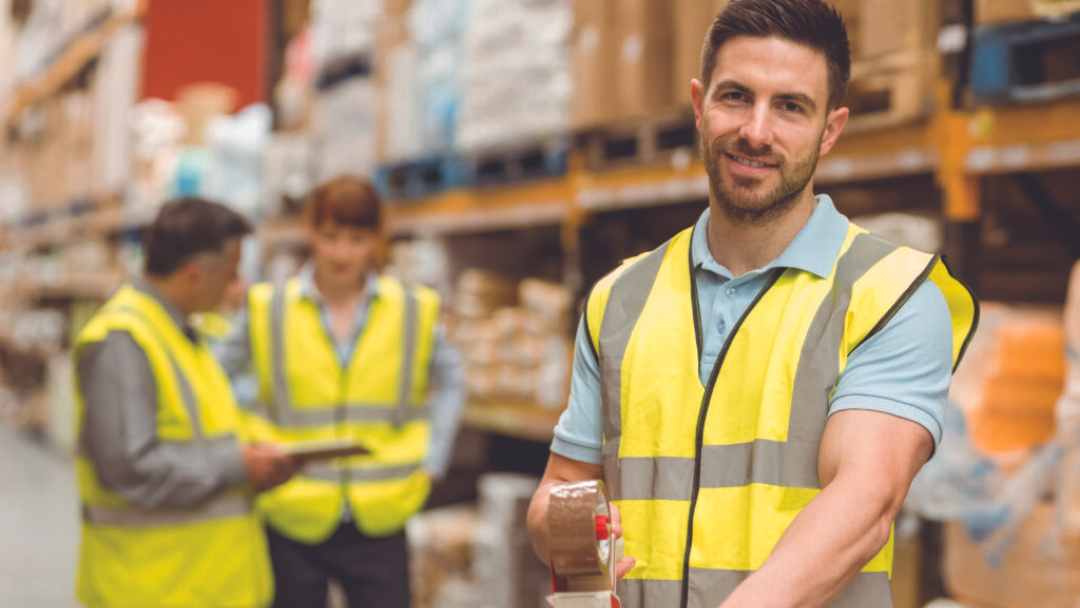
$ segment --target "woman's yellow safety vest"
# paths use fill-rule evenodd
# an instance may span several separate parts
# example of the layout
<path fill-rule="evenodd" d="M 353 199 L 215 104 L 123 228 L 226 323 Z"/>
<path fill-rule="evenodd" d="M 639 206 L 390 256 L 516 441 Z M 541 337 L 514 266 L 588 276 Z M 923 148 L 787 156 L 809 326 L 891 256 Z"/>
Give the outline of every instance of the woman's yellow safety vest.
<path fill-rule="evenodd" d="M 188 607 L 192 606 L 255 607 L 270 605 L 273 593 L 272 576 L 263 531 L 254 513 L 251 494 L 238 488 L 190 509 L 142 509 L 101 485 L 93 465 L 80 450 L 76 458 L 76 471 L 83 512 L 82 537 L 76 594 L 85 605 L 93 607 Z M 76 355 L 84 346 L 103 341 L 113 331 L 127 332 L 147 355 L 157 388 L 157 437 L 164 442 L 193 442 L 223 438 L 237 433 L 239 418 L 228 380 L 206 345 L 190 342 L 159 302 L 129 286 L 121 288 L 79 334 L 75 347 Z M 82 428 L 85 405 L 76 386 L 77 425 Z"/>
<path fill-rule="evenodd" d="M 851 224 L 830 276 L 823 278 L 793 269 L 778 269 L 730 334 L 705 387 L 698 374 L 702 335 L 690 265 L 691 227 L 657 249 L 629 261 L 599 282 L 587 301 L 587 327 L 600 364 L 604 426 L 602 450 L 605 482 L 621 511 L 626 553 L 636 558 L 636 566 L 618 586 L 625 608 L 715 608 L 751 573 L 762 566 L 792 520 L 819 494 L 818 455 L 829 407 L 829 397 L 853 350 L 881 327 L 925 279 L 932 281 L 943 293 L 953 319 L 953 362 L 958 363 L 977 321 L 977 301 L 936 256 L 893 245 Z M 887 543 L 831 606 L 867 608 L 889 607 L 893 544 Z"/>
<path fill-rule="evenodd" d="M 313 544 L 327 539 L 341 522 L 343 508 L 350 508 L 356 526 L 366 535 L 383 536 L 398 532 L 423 505 L 430 491 L 430 479 L 422 467 L 429 446 L 430 428 L 427 406 L 428 376 L 439 306 L 438 296 L 431 289 L 405 286 L 393 278 L 381 277 L 368 314 L 368 321 L 344 370 L 331 339 L 323 325 L 317 303 L 302 296 L 298 279 L 281 286 L 257 285 L 249 291 L 251 349 L 260 389 L 260 404 L 246 411 L 252 435 L 288 445 L 304 441 L 357 440 L 371 450 L 371 454 L 338 460 L 329 465 L 309 465 L 290 481 L 259 497 L 258 507 L 276 531 L 296 540 Z"/>

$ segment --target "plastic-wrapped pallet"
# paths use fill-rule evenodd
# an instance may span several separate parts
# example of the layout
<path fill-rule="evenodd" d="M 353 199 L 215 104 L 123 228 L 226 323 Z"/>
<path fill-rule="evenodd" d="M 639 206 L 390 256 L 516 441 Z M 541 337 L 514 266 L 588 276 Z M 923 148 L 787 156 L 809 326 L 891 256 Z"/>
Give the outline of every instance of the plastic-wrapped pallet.
<path fill-rule="evenodd" d="M 382 0 L 313 0 L 311 7 L 311 23 L 312 49 L 316 64 L 322 65 L 341 57 L 360 54 L 370 54 L 373 48 L 377 21 L 382 11 Z"/>
<path fill-rule="evenodd" d="M 570 0 L 471 0 L 464 40 L 464 80 L 458 139 L 460 148 L 473 149 L 564 132 L 569 125 L 572 88 L 570 70 L 569 40 L 574 21 Z"/>
<path fill-rule="evenodd" d="M 424 152 L 435 153 L 449 151 L 454 145 L 461 96 L 462 36 L 464 29 L 467 4 L 465 0 L 415 0 L 408 16 L 410 34 L 416 49 L 416 77 L 414 90 L 421 113 L 419 139 L 423 142 Z"/>
<path fill-rule="evenodd" d="M 327 89 L 319 91 L 313 108 L 311 132 L 314 142 L 314 169 L 316 184 L 342 174 L 370 176 L 375 164 L 375 136 L 376 102 L 375 87 L 371 78 L 355 76 L 338 83 Z"/>

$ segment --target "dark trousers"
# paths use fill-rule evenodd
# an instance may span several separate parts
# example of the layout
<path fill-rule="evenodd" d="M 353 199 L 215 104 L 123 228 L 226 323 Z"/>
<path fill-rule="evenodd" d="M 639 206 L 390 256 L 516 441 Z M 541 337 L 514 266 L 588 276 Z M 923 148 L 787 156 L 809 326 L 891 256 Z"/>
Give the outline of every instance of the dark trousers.
<path fill-rule="evenodd" d="M 365 536 L 351 523 L 343 523 L 329 539 L 315 546 L 299 542 L 282 535 L 270 527 L 266 529 L 275 582 L 274 608 L 323 608 L 327 605 L 329 579 L 333 579 L 340 583 L 347 597 L 349 608 L 409 608 L 410 602 L 407 541 L 403 531 L 389 537 L 377 538 Z"/>

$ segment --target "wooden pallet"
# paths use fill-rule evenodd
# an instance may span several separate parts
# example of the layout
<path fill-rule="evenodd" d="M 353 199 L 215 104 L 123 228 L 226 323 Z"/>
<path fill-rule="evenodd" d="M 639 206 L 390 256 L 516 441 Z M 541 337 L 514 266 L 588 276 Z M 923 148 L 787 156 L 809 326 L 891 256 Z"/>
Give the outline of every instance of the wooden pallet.
<path fill-rule="evenodd" d="M 1039 0 L 1033 0 L 1033 6 L 1035 13 L 1043 17 L 1051 19 L 1062 19 L 1074 13 L 1080 12 L 1080 0 L 1055 1 Z"/>
<path fill-rule="evenodd" d="M 486 148 L 462 154 L 462 179 L 466 185 L 478 187 L 507 186 L 525 183 L 534 180 L 559 177 L 566 174 L 568 166 L 569 140 L 565 137 L 553 137 L 510 145 Z"/>
<path fill-rule="evenodd" d="M 453 154 L 448 154 L 387 164 L 379 167 L 375 172 L 375 184 L 381 195 L 390 201 L 397 201 L 427 197 L 462 185 L 462 170 L 460 158 Z"/>
<path fill-rule="evenodd" d="M 1076 61 L 1080 53 L 1080 13 L 1075 13 L 1068 20 L 1053 22 L 1042 21 L 1004 24 L 999 26 L 981 28 L 975 32 L 971 85 L 975 100 L 985 103 L 1030 103 L 1043 102 L 1080 93 L 1080 62 Z"/>
<path fill-rule="evenodd" d="M 630 165 L 646 165 L 677 158 L 691 159 L 698 155 L 698 136 L 693 114 L 690 110 L 678 110 L 665 115 L 638 121 L 631 121 L 594 128 L 578 133 L 576 137 L 576 146 L 583 151 L 587 167 L 592 170 L 601 170 Z"/>
<path fill-rule="evenodd" d="M 930 112 L 932 98 L 931 75 L 934 69 L 933 62 L 925 52 L 906 51 L 889 55 L 870 61 L 859 62 L 853 66 L 845 105 L 851 109 L 851 117 L 845 131 L 849 133 L 897 126 L 918 121 Z"/>

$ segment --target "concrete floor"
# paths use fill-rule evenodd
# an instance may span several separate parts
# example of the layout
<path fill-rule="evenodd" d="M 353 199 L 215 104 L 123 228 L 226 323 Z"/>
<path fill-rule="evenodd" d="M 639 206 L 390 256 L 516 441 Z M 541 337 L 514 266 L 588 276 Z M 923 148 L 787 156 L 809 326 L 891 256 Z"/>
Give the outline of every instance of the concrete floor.
<path fill-rule="evenodd" d="M 0 423 L 0 606 L 15 608 L 69 608 L 74 606 L 74 576 L 78 542 L 77 496 L 71 460 Z"/>

